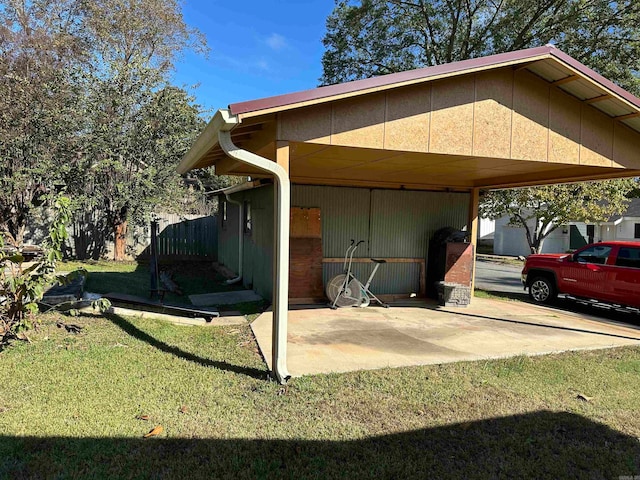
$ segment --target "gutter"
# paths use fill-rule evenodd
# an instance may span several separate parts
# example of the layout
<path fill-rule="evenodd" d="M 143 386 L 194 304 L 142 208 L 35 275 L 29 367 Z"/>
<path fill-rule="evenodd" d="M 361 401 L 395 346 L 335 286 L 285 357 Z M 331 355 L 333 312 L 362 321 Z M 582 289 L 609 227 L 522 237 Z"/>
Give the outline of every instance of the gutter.
<path fill-rule="evenodd" d="M 205 131 L 218 126 L 217 137 L 218 143 L 226 155 L 236 160 L 264 171 L 275 178 L 275 242 L 273 312 L 272 335 L 272 373 L 280 383 L 286 383 L 291 376 L 288 371 L 286 361 L 288 309 L 289 253 L 290 207 L 290 181 L 287 171 L 275 162 L 238 147 L 232 141 L 230 132 L 240 121 L 237 116 L 233 115 L 227 109 L 219 109 Z M 179 168 L 192 159 L 186 156 Z M 192 150 L 196 150 L 203 133 Z M 215 137 L 211 140 L 215 142 Z"/>
<path fill-rule="evenodd" d="M 223 188 L 216 190 L 205 192 L 206 195 L 232 194 L 261 187 L 271 183 L 266 183 L 262 180 L 255 180 L 253 181 L 248 181 L 243 183 L 228 187 Z"/>

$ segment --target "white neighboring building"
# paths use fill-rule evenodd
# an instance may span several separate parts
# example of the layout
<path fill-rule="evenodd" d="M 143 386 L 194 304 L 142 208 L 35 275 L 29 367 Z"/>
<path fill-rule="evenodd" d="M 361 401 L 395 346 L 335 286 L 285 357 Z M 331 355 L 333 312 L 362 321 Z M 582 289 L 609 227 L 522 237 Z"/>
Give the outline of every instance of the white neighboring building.
<path fill-rule="evenodd" d="M 640 241 L 640 199 L 632 199 L 626 211 L 623 215 L 611 217 L 608 222 L 603 222 L 597 225 L 587 224 L 580 222 L 571 222 L 556 229 L 546 238 L 543 244 L 542 253 L 562 253 L 579 248 L 588 243 L 612 240 L 635 240 Z M 509 217 L 503 217 L 495 221 L 494 245 L 493 250 L 495 255 L 528 256 L 530 252 L 524 228 L 515 226 L 509 226 Z M 532 221 L 530 227 L 533 232 L 534 225 Z"/>
<path fill-rule="evenodd" d="M 495 255 L 522 256 L 528 256 L 531 252 L 526 237 L 525 228 L 509 225 L 509 217 L 501 217 L 495 221 L 494 245 L 493 250 Z M 556 229 L 546 238 L 543 244 L 542 253 L 558 253 L 565 252 L 569 249 L 570 243 L 569 228 L 564 226 Z M 529 226 L 533 233 L 534 228 L 534 222 L 532 221 Z"/>
<path fill-rule="evenodd" d="M 625 213 L 622 215 L 611 217 L 608 222 L 602 223 L 600 227 L 602 240 L 617 240 L 640 241 L 640 198 L 632 199 Z"/>
<path fill-rule="evenodd" d="M 494 241 L 495 221 L 491 219 L 484 218 L 480 218 L 478 232 L 478 243 L 481 245 L 493 245 Z"/>

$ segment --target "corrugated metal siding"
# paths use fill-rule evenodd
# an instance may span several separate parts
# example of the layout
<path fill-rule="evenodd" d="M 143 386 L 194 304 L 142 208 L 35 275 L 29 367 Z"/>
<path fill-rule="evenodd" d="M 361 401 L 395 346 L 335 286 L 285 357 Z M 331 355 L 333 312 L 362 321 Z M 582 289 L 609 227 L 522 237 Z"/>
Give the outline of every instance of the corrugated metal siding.
<path fill-rule="evenodd" d="M 227 209 L 227 220 L 223 221 L 221 208 L 218 217 L 218 262 L 237 273 L 239 268 L 238 259 L 239 246 L 238 245 L 238 237 L 239 207 L 226 201 Z M 221 197 L 220 205 L 224 202 Z"/>
<path fill-rule="evenodd" d="M 371 245 L 371 257 L 426 258 L 430 239 L 434 232 L 440 228 L 449 226 L 461 229 L 466 225 L 468 217 L 469 195 L 457 193 L 429 192 L 390 190 L 372 190 Z M 414 264 L 388 264 L 381 267 L 377 287 L 379 293 L 396 293 L 417 291 L 419 279 L 419 266 Z"/>
<path fill-rule="evenodd" d="M 429 192 L 293 185 L 291 203 L 292 207 L 316 207 L 321 209 L 323 245 L 323 256 L 342 258 L 351 238 L 366 241 L 357 252 L 357 257 L 426 258 L 429 239 L 437 229 L 447 226 L 463 228 L 467 222 L 469 194 Z M 253 227 L 251 235 L 244 235 L 243 279 L 245 287 L 250 287 L 265 298 L 271 299 L 273 290 L 272 280 L 273 258 L 273 200 L 274 190 L 272 185 L 235 194 L 234 199 L 251 202 Z M 419 288 L 419 264 L 382 264 L 371 288 L 374 293 L 386 294 L 416 292 Z M 237 265 L 237 210 L 229 203 L 226 228 L 220 228 L 219 253 L 220 261 L 231 268 Z M 373 269 L 372 263 L 354 264 L 354 274 L 364 283 Z M 324 282 L 342 271 L 342 264 L 324 264 L 323 272 Z"/>
<path fill-rule="evenodd" d="M 252 228 L 251 235 L 244 234 L 243 270 L 243 283 L 245 287 L 251 288 L 264 298 L 270 300 L 273 292 L 273 281 L 272 277 L 273 265 L 274 219 L 274 189 L 271 185 L 239 193 L 233 196 L 234 199 L 251 202 Z"/>
<path fill-rule="evenodd" d="M 291 207 L 321 208 L 323 251 L 324 257 L 342 257 L 351 239 L 362 240 L 367 240 L 369 235 L 369 224 L 370 190 L 362 188 L 354 188 L 292 185 Z M 368 255 L 365 247 L 358 251 L 360 258 Z"/>
<path fill-rule="evenodd" d="M 429 239 L 437 229 L 447 226 L 462 228 L 466 225 L 468 214 L 469 194 L 430 192 L 294 185 L 292 189 L 292 206 L 303 207 L 317 207 L 321 209 L 323 244 L 324 257 L 342 257 L 351 239 L 367 241 L 357 251 L 357 257 L 383 257 L 426 258 Z M 398 293 L 417 292 L 419 288 L 419 264 L 383 264 L 379 269 L 371 288 L 374 293 Z M 373 264 L 354 264 L 355 275 L 364 283 L 373 268 Z M 324 282 L 342 270 L 342 264 L 325 264 L 323 271 Z"/>

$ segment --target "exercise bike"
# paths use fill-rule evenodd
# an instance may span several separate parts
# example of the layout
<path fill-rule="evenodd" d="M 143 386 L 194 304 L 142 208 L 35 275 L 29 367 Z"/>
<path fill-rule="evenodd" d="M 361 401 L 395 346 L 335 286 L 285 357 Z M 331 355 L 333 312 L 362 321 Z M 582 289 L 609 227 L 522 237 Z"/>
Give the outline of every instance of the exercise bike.
<path fill-rule="evenodd" d="M 387 262 L 381 259 L 370 259 L 375 265 L 365 285 L 353 275 L 352 268 L 353 255 L 355 251 L 364 240 L 357 241 L 351 239 L 351 243 L 346 251 L 343 265 L 344 273 L 334 276 L 327 284 L 326 291 L 327 297 L 331 300 L 329 306 L 333 309 L 340 307 L 366 307 L 370 305 L 371 301 L 375 301 L 386 309 L 389 305 L 383 302 L 371 292 L 370 287 L 372 281 L 380 265 Z"/>

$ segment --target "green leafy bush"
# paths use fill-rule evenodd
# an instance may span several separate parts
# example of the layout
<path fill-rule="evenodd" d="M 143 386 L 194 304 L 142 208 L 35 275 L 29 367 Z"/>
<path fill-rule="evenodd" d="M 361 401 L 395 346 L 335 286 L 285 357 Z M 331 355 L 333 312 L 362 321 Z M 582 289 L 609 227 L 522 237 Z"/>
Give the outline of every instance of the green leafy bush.
<path fill-rule="evenodd" d="M 5 238 L 11 239 L 9 234 L 0 235 L 0 350 L 14 340 L 28 340 L 26 332 L 37 326 L 38 302 L 42 300 L 46 288 L 54 283 L 67 281 L 66 277 L 56 275 L 56 265 L 62 258 L 62 248 L 67 237 L 66 226 L 71 216 L 70 201 L 67 197 L 57 197 L 54 207 L 54 217 L 44 249 L 42 256 L 26 266 L 24 264 L 24 257 L 15 244 L 5 246 Z"/>

